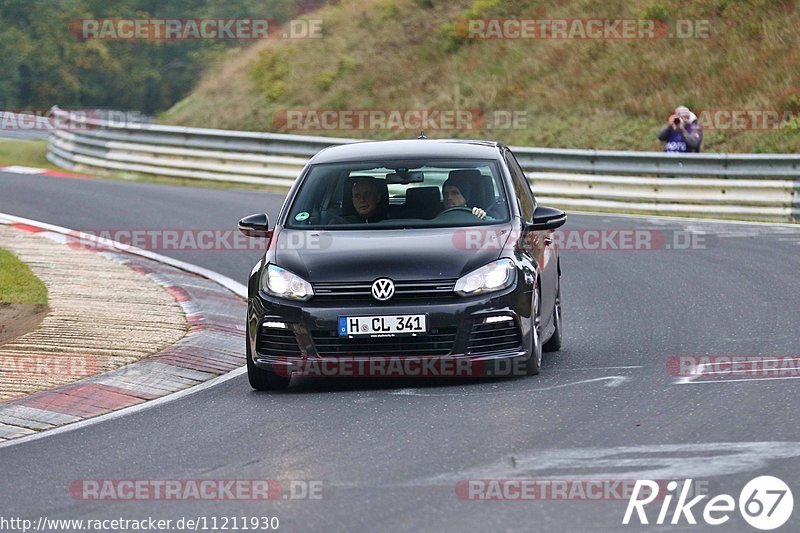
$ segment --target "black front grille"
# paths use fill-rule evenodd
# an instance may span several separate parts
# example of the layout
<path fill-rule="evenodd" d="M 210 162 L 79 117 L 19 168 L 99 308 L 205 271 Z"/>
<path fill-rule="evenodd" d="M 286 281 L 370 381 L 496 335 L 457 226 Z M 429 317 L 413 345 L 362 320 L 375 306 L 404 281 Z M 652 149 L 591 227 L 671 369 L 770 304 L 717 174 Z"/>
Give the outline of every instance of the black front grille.
<path fill-rule="evenodd" d="M 423 335 L 415 337 L 400 337 L 356 338 L 340 337 L 336 332 L 324 331 L 313 331 L 312 336 L 318 354 L 323 357 L 391 357 L 413 356 L 418 357 L 447 355 L 451 353 L 456 336 L 457 328 L 453 327 L 433 328 L 428 335 Z"/>
<path fill-rule="evenodd" d="M 468 352 L 474 354 L 479 354 L 496 352 L 501 351 L 516 351 L 521 349 L 521 338 L 519 329 L 513 320 L 498 322 L 488 324 L 478 323 L 474 323 L 471 334 Z"/>
<path fill-rule="evenodd" d="M 457 295 L 453 291 L 456 280 L 451 278 L 446 280 L 395 281 L 395 294 L 388 302 L 403 301 L 426 300 L 433 298 L 453 298 Z M 372 282 L 351 282 L 347 283 L 333 282 L 313 283 L 314 295 L 313 299 L 319 301 L 362 300 L 376 301 L 373 297 L 371 292 Z"/>
<path fill-rule="evenodd" d="M 261 355 L 267 355 L 281 357 L 299 357 L 301 352 L 294 333 L 292 329 L 282 329 L 261 327 L 258 332 L 256 343 L 256 350 Z"/>

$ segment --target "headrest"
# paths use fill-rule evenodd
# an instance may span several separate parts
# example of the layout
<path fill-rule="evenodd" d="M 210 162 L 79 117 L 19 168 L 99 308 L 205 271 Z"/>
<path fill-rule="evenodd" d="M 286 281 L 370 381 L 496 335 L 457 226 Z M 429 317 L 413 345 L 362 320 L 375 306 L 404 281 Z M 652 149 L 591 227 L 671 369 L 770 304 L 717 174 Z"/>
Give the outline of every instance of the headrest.
<path fill-rule="evenodd" d="M 423 187 L 414 187 L 407 189 L 406 194 L 405 210 L 408 216 L 417 218 L 428 219 L 432 219 L 441 211 L 442 203 L 440 191 L 438 187 L 434 186 L 427 186 Z"/>
<path fill-rule="evenodd" d="M 441 202 L 441 195 L 437 186 L 427 186 L 423 187 L 413 187 L 406 190 L 406 203 L 429 202 L 433 201 L 437 202 Z"/>

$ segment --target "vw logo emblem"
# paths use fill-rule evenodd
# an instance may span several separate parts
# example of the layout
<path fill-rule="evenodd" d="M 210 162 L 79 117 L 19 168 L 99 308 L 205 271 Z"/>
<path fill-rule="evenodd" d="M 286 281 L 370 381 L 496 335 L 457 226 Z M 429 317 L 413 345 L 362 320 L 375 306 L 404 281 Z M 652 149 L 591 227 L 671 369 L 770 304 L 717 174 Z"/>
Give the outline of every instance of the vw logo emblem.
<path fill-rule="evenodd" d="M 395 287 L 393 281 L 387 278 L 380 278 L 373 282 L 371 290 L 373 296 L 376 300 L 383 301 L 389 300 L 395 294 Z"/>

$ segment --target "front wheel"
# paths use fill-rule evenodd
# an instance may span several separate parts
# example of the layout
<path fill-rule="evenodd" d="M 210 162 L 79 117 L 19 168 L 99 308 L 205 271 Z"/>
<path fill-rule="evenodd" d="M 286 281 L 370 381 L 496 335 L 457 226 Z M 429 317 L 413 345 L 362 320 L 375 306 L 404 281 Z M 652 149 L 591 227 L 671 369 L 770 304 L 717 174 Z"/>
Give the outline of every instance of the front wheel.
<path fill-rule="evenodd" d="M 560 350 L 562 345 L 562 333 L 563 329 L 562 322 L 561 299 L 560 284 L 560 275 L 557 280 L 557 287 L 554 307 L 553 312 L 553 318 L 555 330 L 550 338 L 543 346 L 543 351 L 548 352 L 554 352 Z"/>
<path fill-rule="evenodd" d="M 261 391 L 285 390 L 289 385 L 291 377 L 287 377 L 281 376 L 271 371 L 265 370 L 257 367 L 253 361 L 250 346 L 249 334 L 246 340 L 246 348 L 247 370 L 248 378 L 250 385 L 254 390 Z"/>
<path fill-rule="evenodd" d="M 542 362 L 542 353 L 543 349 L 540 332 L 541 325 L 540 312 L 540 301 L 539 290 L 534 292 L 535 297 L 534 308 L 534 313 L 532 318 L 531 347 L 531 352 L 525 364 L 525 368 L 526 374 L 530 376 L 539 374 Z"/>

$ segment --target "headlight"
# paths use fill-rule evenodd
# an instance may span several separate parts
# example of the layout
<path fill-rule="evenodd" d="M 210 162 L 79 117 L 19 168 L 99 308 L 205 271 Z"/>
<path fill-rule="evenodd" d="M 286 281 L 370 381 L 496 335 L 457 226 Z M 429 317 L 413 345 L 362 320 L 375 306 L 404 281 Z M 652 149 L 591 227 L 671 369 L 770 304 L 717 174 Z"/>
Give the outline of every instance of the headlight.
<path fill-rule="evenodd" d="M 456 283 L 454 289 L 457 294 L 464 296 L 468 296 L 501 290 L 506 288 L 512 285 L 515 279 L 516 269 L 513 262 L 509 259 L 499 259 L 499 260 L 479 268 L 460 278 Z"/>
<path fill-rule="evenodd" d="M 296 275 L 276 265 L 269 264 L 266 269 L 262 272 L 261 281 L 262 290 L 268 294 L 282 298 L 305 301 L 313 296 L 313 290 L 311 286 L 308 282 Z"/>

